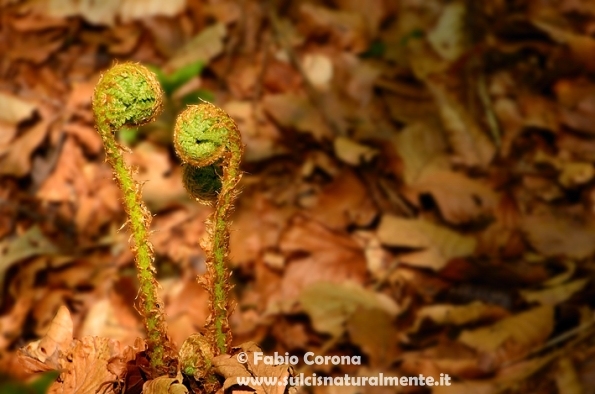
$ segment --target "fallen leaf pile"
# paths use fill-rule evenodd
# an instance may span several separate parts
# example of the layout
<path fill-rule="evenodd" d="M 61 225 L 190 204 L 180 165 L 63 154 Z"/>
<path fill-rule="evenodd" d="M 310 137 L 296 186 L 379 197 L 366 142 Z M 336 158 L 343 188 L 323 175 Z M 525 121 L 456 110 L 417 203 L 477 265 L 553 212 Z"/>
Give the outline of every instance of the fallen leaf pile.
<path fill-rule="evenodd" d="M 136 306 L 137 284 L 120 197 L 93 123 L 90 98 L 100 74 L 116 61 L 140 61 L 156 70 L 167 94 L 164 113 L 151 128 L 127 129 L 117 135 L 143 186 L 143 197 L 153 214 L 152 241 L 172 339 L 178 347 L 201 331 L 209 313 L 207 295 L 195 279 L 206 270 L 199 246 L 209 211 L 186 196 L 171 142 L 174 117 L 187 104 L 205 98 L 225 109 L 238 123 L 246 149 L 241 193 L 233 218 L 230 255 L 236 308 L 231 318 L 235 346 L 229 354 L 216 357 L 213 366 L 223 393 L 240 393 L 234 378 L 245 376 L 289 377 L 299 373 L 327 376 L 406 376 L 450 374 L 454 385 L 431 387 L 298 387 L 270 386 L 243 387 L 240 392 L 342 394 L 367 392 L 498 393 L 595 393 L 595 260 L 595 7 L 591 1 L 349 0 L 283 2 L 248 0 L 102 1 L 4 0 L 0 6 L 0 392 L 12 386 L 31 391 L 38 373 L 59 370 L 58 379 L 45 385 L 54 393 L 198 393 L 202 391 L 181 375 L 147 380 L 142 324 Z M 237 363 L 238 352 L 259 352 L 269 354 L 362 356 L 362 365 L 254 365 Z"/>

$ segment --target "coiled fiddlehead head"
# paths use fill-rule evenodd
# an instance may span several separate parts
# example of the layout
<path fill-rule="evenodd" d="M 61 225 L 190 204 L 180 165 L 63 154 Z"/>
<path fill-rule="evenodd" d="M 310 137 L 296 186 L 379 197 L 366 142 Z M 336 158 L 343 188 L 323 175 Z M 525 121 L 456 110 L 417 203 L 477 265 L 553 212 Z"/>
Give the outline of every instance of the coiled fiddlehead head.
<path fill-rule="evenodd" d="M 207 245 L 203 245 L 206 255 L 207 274 L 201 281 L 210 294 L 211 315 L 207 322 L 207 334 L 215 345 L 213 351 L 215 355 L 225 353 L 231 342 L 231 335 L 228 319 L 231 308 L 228 294 L 231 287 L 229 283 L 230 273 L 226 266 L 229 244 L 229 216 L 238 193 L 236 187 L 241 177 L 240 165 L 243 151 L 243 147 L 240 134 L 236 124 L 226 112 L 212 104 L 206 103 L 190 106 L 177 117 L 174 133 L 174 147 L 185 168 L 185 185 L 190 194 L 198 200 L 209 204 L 215 202 L 214 212 L 208 223 L 209 240 Z"/>
<path fill-rule="evenodd" d="M 140 286 L 139 292 L 141 311 L 143 315 L 147 332 L 148 355 L 155 373 L 175 375 L 177 368 L 177 360 L 168 336 L 163 304 L 157 292 L 158 285 L 154 277 L 153 250 L 148 238 L 151 215 L 142 200 L 140 186 L 134 179 L 131 168 L 124 161 L 121 147 L 116 140 L 115 134 L 123 126 L 137 126 L 152 122 L 161 111 L 163 94 L 159 84 L 154 75 L 146 67 L 133 63 L 123 63 L 114 66 L 102 75 L 95 89 L 92 103 L 96 126 L 102 138 L 106 153 L 106 159 L 113 169 L 114 176 L 123 194 L 125 210 L 132 233 L 131 243 L 137 269 Z"/>

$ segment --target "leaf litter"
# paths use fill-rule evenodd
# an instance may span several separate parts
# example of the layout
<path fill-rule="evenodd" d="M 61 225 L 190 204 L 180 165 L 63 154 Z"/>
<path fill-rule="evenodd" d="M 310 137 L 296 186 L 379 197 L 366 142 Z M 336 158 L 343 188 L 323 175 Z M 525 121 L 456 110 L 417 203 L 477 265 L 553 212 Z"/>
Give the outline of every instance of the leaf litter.
<path fill-rule="evenodd" d="M 226 393 L 239 392 L 232 384 L 237 376 L 288 377 L 297 372 L 288 367 L 237 364 L 237 352 L 259 352 L 258 341 L 268 352 L 364 355 L 363 366 L 310 367 L 312 372 L 333 376 L 370 374 L 379 371 L 392 375 L 452 374 L 453 386 L 431 388 L 432 393 L 593 392 L 593 294 L 595 135 L 594 41 L 595 11 L 588 1 L 531 2 L 413 1 L 315 1 L 278 6 L 274 2 L 242 1 L 3 1 L 2 5 L 0 82 L 0 372 L 25 380 L 34 372 L 60 369 L 60 375 L 48 392 L 202 392 L 179 376 L 145 381 L 146 358 L 139 317 L 135 310 L 136 283 L 131 264 L 118 189 L 103 158 L 101 141 L 94 130 L 89 100 L 98 77 L 115 59 L 148 63 L 168 77 L 182 76 L 168 96 L 170 115 L 206 94 L 238 121 L 246 148 L 242 194 L 232 222 L 231 257 L 235 287 L 234 350 L 216 359 L 215 368 Z M 152 132 L 129 130 L 119 138 L 133 151 L 126 159 L 136 167 L 146 201 L 154 214 L 152 239 L 172 336 L 178 347 L 201 328 L 208 316 L 207 300 L 194 278 L 205 270 L 200 243 L 209 209 L 195 206 L 183 193 L 180 168 L 171 151 L 171 119 L 164 117 Z M 280 393 L 287 388 L 257 386 L 251 392 Z M 337 387 L 316 387 L 316 394 L 344 393 Z"/>

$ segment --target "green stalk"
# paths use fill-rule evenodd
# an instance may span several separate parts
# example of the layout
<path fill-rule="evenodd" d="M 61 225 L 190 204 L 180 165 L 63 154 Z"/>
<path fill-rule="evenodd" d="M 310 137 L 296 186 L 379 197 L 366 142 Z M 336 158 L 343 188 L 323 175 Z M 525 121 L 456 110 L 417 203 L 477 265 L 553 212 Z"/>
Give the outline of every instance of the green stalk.
<path fill-rule="evenodd" d="M 188 107 L 177 119 L 174 134 L 174 145 L 176 152 L 184 164 L 184 179 L 186 188 L 198 201 L 209 204 L 216 202 L 214 212 L 208 221 L 207 231 L 210 237 L 207 245 L 203 245 L 206 255 L 207 275 L 201 281 L 209 293 L 211 315 L 207 322 L 207 336 L 214 344 L 213 355 L 226 353 L 231 343 L 231 334 L 228 317 L 231 310 L 229 297 L 230 285 L 230 274 L 226 264 L 229 247 L 229 217 L 238 193 L 236 187 L 241 177 L 240 165 L 243 149 L 240 133 L 234 121 L 220 108 L 206 102 L 201 104 Z"/>
<path fill-rule="evenodd" d="M 154 276 L 153 257 L 153 250 L 148 238 L 148 231 L 152 217 L 142 200 L 140 185 L 134 180 L 132 170 L 124 161 L 121 147 L 116 140 L 115 133 L 123 126 L 139 126 L 153 121 L 161 111 L 163 93 L 154 75 L 146 68 L 138 64 L 125 63 L 113 66 L 102 76 L 97 85 L 93 97 L 93 110 L 97 129 L 103 140 L 107 161 L 112 167 L 114 176 L 123 194 L 125 209 L 132 233 L 131 246 L 134 255 L 140 286 L 139 294 L 141 311 L 143 315 L 147 334 L 148 353 L 153 370 L 158 374 L 175 374 L 177 369 L 177 361 L 173 347 L 168 337 L 163 303 L 158 294 L 158 284 Z"/>

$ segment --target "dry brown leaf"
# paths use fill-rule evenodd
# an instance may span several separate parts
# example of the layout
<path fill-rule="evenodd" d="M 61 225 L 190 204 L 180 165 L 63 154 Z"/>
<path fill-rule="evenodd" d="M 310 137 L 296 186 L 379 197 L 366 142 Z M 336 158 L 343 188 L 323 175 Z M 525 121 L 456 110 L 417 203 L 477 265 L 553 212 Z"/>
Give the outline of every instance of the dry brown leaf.
<path fill-rule="evenodd" d="M 499 153 L 501 157 L 509 157 L 513 144 L 523 129 L 524 123 L 523 115 L 520 110 L 518 102 L 507 97 L 502 97 L 495 100 L 493 104 L 493 110 L 500 124 L 503 131 L 502 142 L 502 146 Z"/>
<path fill-rule="evenodd" d="M 67 138 L 63 144 L 61 153 L 59 158 L 52 173 L 42 184 L 36 195 L 39 199 L 49 201 L 59 202 L 72 201 L 76 201 L 77 194 L 86 194 L 88 190 L 85 180 L 81 173 L 86 163 L 83 152 L 72 138 Z"/>
<path fill-rule="evenodd" d="M 64 29 L 52 29 L 34 34 L 28 33 L 16 34 L 11 36 L 10 40 L 6 40 L 8 48 L 5 52 L 7 58 L 14 60 L 26 60 L 38 65 L 44 62 L 63 46 L 66 35 Z"/>
<path fill-rule="evenodd" d="M 585 392 L 571 358 L 567 357 L 562 357 L 558 362 L 555 379 L 559 394 L 581 394 Z"/>
<path fill-rule="evenodd" d="M 263 107 L 259 104 L 255 106 L 253 102 L 249 101 L 229 101 L 221 107 L 235 120 L 239 128 L 242 132 L 242 140 L 245 144 L 244 160 L 249 162 L 267 159 L 288 152 L 280 143 L 281 135 L 279 131 L 266 117 Z"/>
<path fill-rule="evenodd" d="M 98 76 L 90 79 L 90 80 L 82 82 L 73 82 L 70 93 L 67 100 L 65 110 L 67 118 L 73 114 L 86 112 L 90 106 L 95 86 L 97 82 Z"/>
<path fill-rule="evenodd" d="M 430 122 L 434 119 L 438 119 L 437 106 L 433 99 L 423 94 L 427 91 L 415 86 L 410 87 L 405 85 L 405 92 L 401 92 L 401 85 L 393 86 L 391 83 L 391 88 L 396 89 L 398 94 L 388 93 L 381 95 L 388 109 L 390 115 L 393 120 L 407 124 L 412 124 L 421 122 L 426 123 Z M 433 140 L 424 135 L 426 134 L 420 133 L 415 135 L 421 139 L 426 140 L 430 144 Z M 443 135 L 437 135 L 438 141 L 444 140 Z"/>
<path fill-rule="evenodd" d="M 60 369 L 62 365 L 61 361 L 64 355 L 68 352 L 73 340 L 73 323 L 68 308 L 61 306 L 51 323 L 47 332 L 41 339 L 30 343 L 21 350 L 20 357 L 26 365 L 32 365 L 25 360 L 30 358 L 37 361 L 51 369 Z M 33 373 L 38 371 L 29 371 Z"/>
<path fill-rule="evenodd" d="M 373 310 L 378 310 L 389 317 L 388 321 L 399 313 L 400 308 L 393 300 L 378 293 L 373 292 L 353 283 L 342 284 L 325 282 L 319 282 L 306 287 L 299 296 L 299 301 L 302 308 L 310 317 L 312 326 L 319 332 L 329 334 L 334 337 L 339 337 L 344 333 L 346 321 L 350 320 L 358 309 Z M 322 304 L 321 300 L 326 300 Z M 357 320 L 354 325 L 358 325 Z"/>
<path fill-rule="evenodd" d="M 346 170 L 336 176 L 334 180 L 323 188 L 313 199 L 312 203 L 307 211 L 313 219 L 322 222 L 329 228 L 335 230 L 344 230 L 350 225 L 354 224 L 358 226 L 368 226 L 378 213 L 374 203 L 371 199 L 365 186 L 352 171 Z"/>
<path fill-rule="evenodd" d="M 561 122 L 571 128 L 591 135 L 595 134 L 595 127 L 592 121 L 593 114 L 595 113 L 595 85 L 584 79 L 580 78 L 573 80 L 561 80 L 557 82 L 554 88 L 559 102 L 561 106 L 560 111 Z"/>
<path fill-rule="evenodd" d="M 134 20 L 156 16 L 173 17 L 182 11 L 186 6 L 187 0 L 175 0 L 167 1 L 153 0 L 149 1 L 145 0 L 123 0 L 119 10 L 119 15 L 124 23 Z"/>
<path fill-rule="evenodd" d="M 348 49 L 355 53 L 360 53 L 368 48 L 370 38 L 367 31 L 364 19 L 362 15 L 354 12 L 333 10 L 312 4 L 305 3 L 300 6 L 300 13 L 302 14 L 301 23 L 305 25 L 303 30 L 317 32 L 322 30 L 330 34 L 334 43 L 343 49 Z"/>
<path fill-rule="evenodd" d="M 495 377 L 489 379 L 477 380 L 470 380 L 459 382 L 454 382 L 449 386 L 441 386 L 433 387 L 433 393 L 444 394 L 495 394 L 511 390 L 519 390 L 519 386 L 522 382 L 526 382 L 529 378 L 552 362 L 552 355 L 547 356 L 534 358 L 526 361 L 522 361 L 509 367 L 499 370 Z"/>
<path fill-rule="evenodd" d="M 520 292 L 520 294 L 524 300 L 530 303 L 535 302 L 546 305 L 556 305 L 565 301 L 572 297 L 576 293 L 583 289 L 589 282 L 589 279 L 579 279 L 553 287 L 541 290 L 529 291 L 525 290 Z"/>
<path fill-rule="evenodd" d="M 0 92 L 0 121 L 15 125 L 30 117 L 37 107 L 34 103 L 22 99 L 17 96 L 4 92 Z"/>
<path fill-rule="evenodd" d="M 14 239 L 8 238 L 0 241 L 0 285 L 4 286 L 4 278 L 8 270 L 15 264 L 21 261 L 34 256 L 45 256 L 54 254 L 58 252 L 58 248 L 45 236 L 38 225 L 34 225 L 24 233 Z M 44 258 L 41 264 L 47 264 Z"/>
<path fill-rule="evenodd" d="M 369 363 L 372 368 L 376 367 L 387 366 L 394 360 L 398 353 L 398 339 L 397 330 L 393 325 L 393 317 L 392 313 L 397 312 L 399 308 L 394 304 L 395 310 L 389 311 L 379 308 L 369 308 L 366 306 L 359 306 L 346 322 L 346 328 L 352 343 L 358 346 L 369 358 Z"/>
<path fill-rule="evenodd" d="M 220 22 L 227 24 L 230 24 L 236 21 L 242 17 L 244 11 L 241 6 L 241 5 L 232 0 L 224 0 L 214 3 L 210 3 L 205 6 L 206 9 L 205 12 L 212 16 Z"/>
<path fill-rule="evenodd" d="M 448 4 L 444 7 L 435 27 L 427 33 L 427 38 L 435 50 L 445 59 L 449 61 L 455 61 L 463 54 L 466 48 L 465 27 L 466 7 L 464 3 L 460 2 L 453 2 Z"/>
<path fill-rule="evenodd" d="M 595 51 L 595 39 L 587 35 L 581 35 L 538 19 L 535 19 L 531 21 L 536 27 L 545 32 L 554 40 L 560 43 L 568 45 L 572 54 L 576 60 L 584 65 L 588 70 L 593 71 L 595 70 L 595 57 L 592 55 Z"/>
<path fill-rule="evenodd" d="M 378 150 L 356 142 L 346 137 L 338 136 L 334 141 L 334 151 L 336 156 L 345 163 L 355 166 L 357 166 L 362 163 L 368 163 L 375 157 L 378 155 Z"/>
<path fill-rule="evenodd" d="M 78 123 L 69 123 L 64 126 L 64 132 L 70 135 L 75 137 L 80 144 L 85 147 L 88 152 L 95 155 L 102 151 L 103 146 L 101 138 L 99 134 L 93 127 L 84 124 Z"/>
<path fill-rule="evenodd" d="M 187 394 L 188 392 L 187 388 L 182 384 L 182 377 L 180 374 L 179 377 L 173 378 L 166 376 L 161 376 L 149 381 L 145 382 L 142 389 L 143 394 Z"/>
<path fill-rule="evenodd" d="M 586 162 L 571 161 L 566 155 L 566 152 L 555 157 L 547 154 L 539 150 L 535 155 L 534 158 L 535 163 L 542 164 L 548 164 L 555 168 L 559 171 L 558 181 L 564 188 L 570 188 L 587 183 L 595 176 L 595 169 L 592 163 Z"/>
<path fill-rule="evenodd" d="M 131 154 L 125 154 L 125 160 L 138 168 L 135 179 L 142 184 L 142 193 L 143 199 L 152 212 L 157 212 L 177 204 L 181 201 L 186 201 L 188 197 L 183 185 L 181 173 L 179 166 L 174 167 L 170 159 L 167 149 L 149 142 L 141 142 L 136 146 Z"/>
<path fill-rule="evenodd" d="M 541 306 L 536 308 L 508 317 L 490 326 L 464 331 L 458 336 L 458 341 L 474 349 L 487 357 L 487 364 L 501 363 L 526 354 L 535 347 L 543 344 L 554 330 L 554 308 L 550 306 Z"/>
<path fill-rule="evenodd" d="M 50 122 L 45 120 L 41 120 L 32 127 L 26 131 L 14 141 L 10 144 L 8 152 L 4 156 L 0 157 L 0 174 L 21 177 L 28 175 L 31 169 L 31 155 L 35 149 L 39 146 L 46 136 Z"/>
<path fill-rule="evenodd" d="M 437 75 L 442 75 L 446 73 L 450 65 L 449 61 L 444 59 L 432 48 L 430 43 L 425 40 L 408 40 L 403 55 L 416 78 L 422 81 L 425 81 Z"/>
<path fill-rule="evenodd" d="M 436 346 L 432 346 L 419 351 L 410 351 L 406 352 L 401 355 L 403 362 L 401 366 L 403 373 L 416 375 L 421 374 L 428 376 L 439 377 L 441 373 L 446 374 L 463 379 L 471 379 L 485 376 L 486 372 L 481 369 L 475 353 L 467 347 L 459 343 L 448 340 L 442 340 Z"/>
<path fill-rule="evenodd" d="M 7 123 L 3 121 L 0 121 L 0 157 L 6 152 L 10 149 L 10 144 L 14 139 L 17 135 L 18 127 L 14 124 Z"/>
<path fill-rule="evenodd" d="M 427 85 L 436 100 L 442 120 L 450 145 L 462 163 L 471 167 L 486 167 L 491 161 L 495 154 L 495 147 L 486 134 L 458 100 L 440 83 L 427 80 Z"/>
<path fill-rule="evenodd" d="M 59 380 L 54 383 L 49 389 L 48 394 L 59 394 L 63 393 L 84 394 L 89 394 L 98 392 L 103 387 L 105 387 L 105 382 L 113 382 L 118 381 L 121 377 L 112 372 L 111 364 L 115 358 L 122 358 L 124 352 L 121 350 L 119 342 L 109 338 L 93 337 L 85 337 L 80 340 L 75 340 L 69 352 L 61 357 L 60 361 L 62 372 Z M 124 363 L 129 360 L 123 360 Z"/>
<path fill-rule="evenodd" d="M 370 37 L 376 37 L 381 24 L 392 12 L 396 11 L 396 5 L 382 0 L 371 0 L 365 3 L 358 0 L 334 0 L 333 3 L 336 4 L 339 9 L 349 11 L 361 15 L 364 20 L 366 27 L 366 29 Z"/>
<path fill-rule="evenodd" d="M 57 18 L 65 18 L 73 16 L 81 16 L 92 24 L 103 25 L 114 25 L 116 16 L 120 16 L 124 23 L 134 20 L 154 16 L 173 16 L 182 11 L 186 4 L 186 0 L 174 0 L 165 2 L 159 1 L 133 0 L 110 0 L 98 2 L 91 0 L 45 0 L 44 5 L 44 10 L 49 16 Z"/>
<path fill-rule="evenodd" d="M 294 214 L 294 208 L 287 206 L 279 206 L 261 193 L 245 193 L 240 200 L 236 212 L 233 217 L 230 238 L 230 259 L 234 267 L 245 265 L 256 260 L 263 250 L 277 246 L 281 232 L 286 225 L 286 221 Z"/>
<path fill-rule="evenodd" d="M 567 210 L 553 209 L 551 210 L 547 209 L 538 210 L 522 219 L 522 227 L 530 244 L 541 254 L 545 256 L 566 256 L 570 258 L 582 259 L 592 255 L 595 251 L 595 221 L 589 216 L 585 215 L 583 209 L 575 210 Z"/>
<path fill-rule="evenodd" d="M 331 59 L 327 56 L 323 54 L 308 54 L 304 57 L 302 65 L 305 76 L 313 86 L 323 91 L 328 90 L 333 78 L 333 64 Z"/>
<path fill-rule="evenodd" d="M 14 338 L 20 337 L 21 334 L 24 327 L 25 320 L 29 314 L 31 306 L 33 302 L 33 297 L 29 295 L 23 295 L 18 298 L 12 308 L 0 317 L 0 352 L 6 352 L 8 347 L 10 346 Z"/>
<path fill-rule="evenodd" d="M 377 230 L 378 239 L 385 245 L 406 248 L 423 249 L 422 251 L 409 253 L 399 257 L 400 261 L 410 265 L 438 270 L 444 267 L 448 261 L 456 257 L 463 257 L 471 255 L 475 251 L 476 242 L 474 238 L 467 236 L 463 236 L 451 230 L 420 219 L 407 219 L 385 214 L 382 218 Z"/>
<path fill-rule="evenodd" d="M 348 97 L 361 109 L 367 108 L 379 99 L 375 96 L 376 92 L 375 86 L 383 72 L 383 68 L 376 63 L 368 62 L 357 57 L 345 55 L 342 59 L 341 66 L 345 68 L 349 76 L 349 81 L 345 87 L 343 80 L 338 87 L 344 89 Z M 374 127 L 379 126 L 374 121 Z"/>
<path fill-rule="evenodd" d="M 455 305 L 439 304 L 424 306 L 417 311 L 415 323 L 407 330 L 410 332 L 417 332 L 421 326 L 422 322 L 427 318 L 437 324 L 444 325 L 463 325 L 484 320 L 489 320 L 503 318 L 509 313 L 499 306 L 493 305 L 487 305 L 480 301 L 476 301 L 466 305 Z"/>
<path fill-rule="evenodd" d="M 181 269 L 191 268 L 200 271 L 202 267 L 204 255 L 202 250 L 197 246 L 204 235 L 205 231 L 205 222 L 210 212 L 205 206 L 194 205 L 192 208 L 174 210 L 167 212 L 163 212 L 156 216 L 152 224 L 154 231 L 151 236 L 151 241 L 157 254 L 168 257 L 172 261 L 180 264 Z"/>
<path fill-rule="evenodd" d="M 223 51 L 223 40 L 228 32 L 224 24 L 217 23 L 203 30 L 175 53 L 169 60 L 164 67 L 164 72 L 170 72 L 195 63 L 200 62 L 206 65 Z M 144 1 L 139 2 L 144 4 Z M 159 1 L 160 5 L 163 2 Z"/>
<path fill-rule="evenodd" d="M 445 221 L 454 224 L 462 224 L 492 216 L 498 202 L 498 195 L 489 186 L 477 179 L 470 178 L 462 173 L 435 168 L 429 168 L 421 173 L 417 180 L 411 184 L 409 190 L 418 196 L 424 193 L 430 194 L 436 202 Z"/>
<path fill-rule="evenodd" d="M 80 335 L 84 337 L 99 337 L 110 338 L 118 341 L 124 345 L 133 345 L 137 338 L 144 335 L 144 331 L 141 323 L 138 318 L 138 314 L 134 310 L 115 294 L 111 294 L 109 298 L 96 301 L 90 308 L 87 313 L 85 319 L 82 323 L 80 329 Z"/>
<path fill-rule="evenodd" d="M 448 145 L 437 124 L 418 122 L 410 124 L 398 133 L 392 140 L 393 145 L 398 153 L 404 165 L 403 177 L 406 184 L 411 185 L 421 176 L 424 171 L 429 171 L 430 168 L 450 168 L 450 161 L 447 153 L 448 149 Z"/>
<path fill-rule="evenodd" d="M 304 133 L 310 133 L 316 140 L 330 139 L 333 134 L 326 124 L 318 109 L 313 106 L 308 98 L 302 94 L 287 93 L 285 94 L 269 94 L 265 96 L 262 101 L 265 110 L 283 127 L 292 128 Z"/>
<path fill-rule="evenodd" d="M 277 290 L 268 302 L 269 313 L 279 308 L 283 309 L 292 305 L 305 287 L 320 281 L 339 283 L 347 281 L 362 283 L 367 276 L 365 256 L 361 247 L 351 238 L 340 233 L 334 233 L 319 223 L 297 216 L 291 222 L 289 228 L 282 236 L 279 245 L 281 252 L 288 256 L 299 256 L 289 260 Z M 307 257 L 301 257 L 306 253 Z"/>
<path fill-rule="evenodd" d="M 82 1 L 74 0 L 45 0 L 45 12 L 50 16 L 56 18 L 65 18 L 79 15 L 93 24 L 105 24 L 110 25 L 114 24 L 116 14 L 120 5 L 120 1 L 116 0 L 111 0 L 99 2 L 86 0 Z"/>
<path fill-rule="evenodd" d="M 20 17 L 10 18 L 9 24 L 17 31 L 22 32 L 35 32 L 55 28 L 65 27 L 68 25 L 68 21 L 62 18 L 54 18 L 38 14 L 34 12 L 23 15 L 18 15 Z"/>
<path fill-rule="evenodd" d="M 550 278 L 546 281 L 541 284 L 547 287 L 552 287 L 563 284 L 573 277 L 574 273 L 576 272 L 577 266 L 575 262 L 569 260 L 565 260 L 561 262 L 564 266 L 564 271 L 559 274 L 554 276 Z"/>
<path fill-rule="evenodd" d="M 255 342 L 248 342 L 232 348 L 231 354 L 226 354 L 218 356 L 213 359 L 213 366 L 216 372 L 225 379 L 223 390 L 225 393 L 227 389 L 235 388 L 243 391 L 249 389 L 257 394 L 284 394 L 286 391 L 286 386 L 281 384 L 286 378 L 288 380 L 293 374 L 293 369 L 289 366 L 284 364 L 278 365 L 268 365 L 254 357 L 254 353 L 263 353 L 260 348 Z M 258 378 L 277 378 L 277 382 L 271 385 L 264 383 L 261 385 L 255 385 L 250 387 L 238 385 L 238 377 L 247 378 L 253 377 Z M 238 359 L 247 360 L 242 364 Z M 294 389 L 289 388 L 289 392 L 292 393 Z"/>

